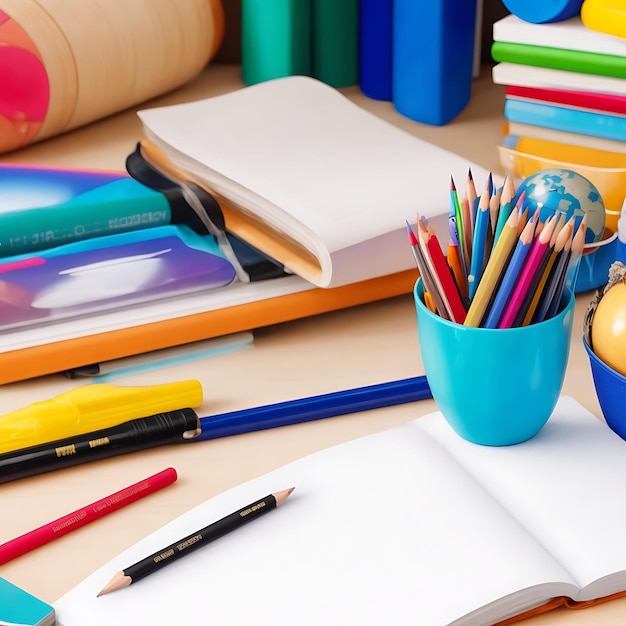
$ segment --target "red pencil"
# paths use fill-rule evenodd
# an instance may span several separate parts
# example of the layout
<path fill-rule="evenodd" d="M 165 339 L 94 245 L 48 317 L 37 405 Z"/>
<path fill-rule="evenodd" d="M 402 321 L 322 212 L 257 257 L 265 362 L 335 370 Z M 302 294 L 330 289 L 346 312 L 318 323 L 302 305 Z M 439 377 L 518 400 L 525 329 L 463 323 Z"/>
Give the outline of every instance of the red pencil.
<path fill-rule="evenodd" d="M 418 225 L 418 231 L 420 238 L 424 245 L 425 252 L 432 265 L 441 286 L 441 295 L 444 301 L 449 307 L 449 313 L 452 320 L 460 324 L 464 322 L 466 315 L 466 311 L 462 301 L 454 278 L 440 244 L 432 226 L 428 226 L 427 230 L 421 222 Z"/>
<path fill-rule="evenodd" d="M 49 542 L 138 500 L 176 481 L 177 475 L 175 469 L 169 468 L 95 502 L 0 545 L 0 565 L 5 563 Z"/>

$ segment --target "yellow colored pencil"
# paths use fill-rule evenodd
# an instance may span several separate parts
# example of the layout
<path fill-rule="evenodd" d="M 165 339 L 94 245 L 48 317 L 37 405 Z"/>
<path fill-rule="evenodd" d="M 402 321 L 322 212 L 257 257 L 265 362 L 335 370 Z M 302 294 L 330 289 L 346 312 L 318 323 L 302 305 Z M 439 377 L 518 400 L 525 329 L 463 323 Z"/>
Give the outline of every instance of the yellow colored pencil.
<path fill-rule="evenodd" d="M 521 215 L 517 206 L 511 213 L 502 230 L 501 235 L 491 253 L 464 322 L 465 326 L 479 327 L 492 297 L 496 289 L 503 272 L 518 238 L 518 223 Z"/>

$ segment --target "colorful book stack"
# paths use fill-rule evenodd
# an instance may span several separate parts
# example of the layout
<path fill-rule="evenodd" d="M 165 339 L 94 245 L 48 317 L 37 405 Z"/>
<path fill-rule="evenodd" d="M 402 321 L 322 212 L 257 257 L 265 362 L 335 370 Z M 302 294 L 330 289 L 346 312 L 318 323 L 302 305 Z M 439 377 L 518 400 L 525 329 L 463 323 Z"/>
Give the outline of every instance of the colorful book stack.
<path fill-rule="evenodd" d="M 507 86 L 504 110 L 508 128 L 505 145 L 510 148 L 517 148 L 521 137 L 527 137 L 589 148 L 624 155 L 626 149 L 626 39 L 589 29 L 578 15 L 559 22 L 540 24 L 527 22 L 512 14 L 496 22 L 493 29 L 492 57 L 497 63 L 493 69 L 493 82 Z"/>
<path fill-rule="evenodd" d="M 558 313 L 564 291 L 573 287 L 587 232 L 587 214 L 578 217 L 559 212 L 543 216 L 538 208 L 532 215 L 525 204 L 524 190 L 516 191 L 511 177 L 507 177 L 502 187 L 496 188 L 490 175 L 481 195 L 477 197 L 473 178 L 470 171 L 464 196 L 460 198 L 453 180 L 450 187 L 449 236 L 446 255 L 432 227 L 422 217 L 417 218 L 417 233 L 407 224 L 409 242 L 424 285 L 425 303 L 432 311 L 451 321 L 468 326 L 488 328 L 513 328 L 543 321 Z"/>

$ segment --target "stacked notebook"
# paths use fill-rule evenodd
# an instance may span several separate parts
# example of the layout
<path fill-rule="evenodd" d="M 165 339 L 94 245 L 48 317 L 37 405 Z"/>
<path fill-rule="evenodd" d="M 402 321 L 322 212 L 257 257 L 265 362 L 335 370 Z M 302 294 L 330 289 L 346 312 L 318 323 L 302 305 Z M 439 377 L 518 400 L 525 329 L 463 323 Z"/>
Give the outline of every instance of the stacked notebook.
<path fill-rule="evenodd" d="M 521 137 L 536 138 L 623 154 L 626 150 L 626 48 L 626 40 L 587 28 L 578 16 L 560 22 L 541 24 L 528 23 L 513 15 L 508 15 L 494 24 L 493 32 L 492 59 L 498 62 L 493 69 L 493 82 L 506 86 L 505 117 L 508 123 L 508 134 L 504 143 L 510 148 L 516 148 Z"/>

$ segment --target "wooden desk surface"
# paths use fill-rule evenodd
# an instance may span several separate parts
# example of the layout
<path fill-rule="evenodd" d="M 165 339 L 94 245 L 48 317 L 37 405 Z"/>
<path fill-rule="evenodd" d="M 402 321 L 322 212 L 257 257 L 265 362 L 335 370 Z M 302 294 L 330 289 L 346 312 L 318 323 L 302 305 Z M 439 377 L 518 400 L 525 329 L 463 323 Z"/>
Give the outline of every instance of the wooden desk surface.
<path fill-rule="evenodd" d="M 172 465 L 179 473 L 178 481 L 166 489 L 0 567 L 0 575 L 50 603 L 125 548 L 205 499 L 301 456 L 340 442 L 405 422 L 437 409 L 433 401 L 415 403 L 195 444 L 151 450 L 18 481 L 0 486 L 0 542 L 10 539 Z M 258 330 L 253 348 L 151 373 L 116 379 L 113 384 L 148 385 L 193 378 L 200 379 L 206 396 L 199 415 L 207 415 L 423 374 L 418 342 L 414 306 L 410 295 L 398 298 Z M 351 99 L 398 126 L 501 174 L 496 151 L 501 134 L 504 89 L 492 84 L 487 67 L 475 82 L 471 104 L 456 120 L 444 127 L 425 127 L 397 114 L 390 103 L 366 99 L 356 87 L 344 90 Z M 141 127 L 133 111 L 127 111 L 87 127 L 2 157 L 0 161 L 123 170 L 125 157 L 141 137 Z M 570 358 L 563 391 L 600 417 L 587 357 L 581 342 L 583 313 L 592 294 L 578 295 Z M 168 104 L 216 95 L 242 87 L 238 66 L 212 65 L 192 83 L 143 106 Z M 2 413 L 82 384 L 57 375 L 1 387 Z M 547 624 L 622 624 L 626 615 L 626 598 L 583 611 L 558 610 L 523 622 L 531 626 Z"/>

